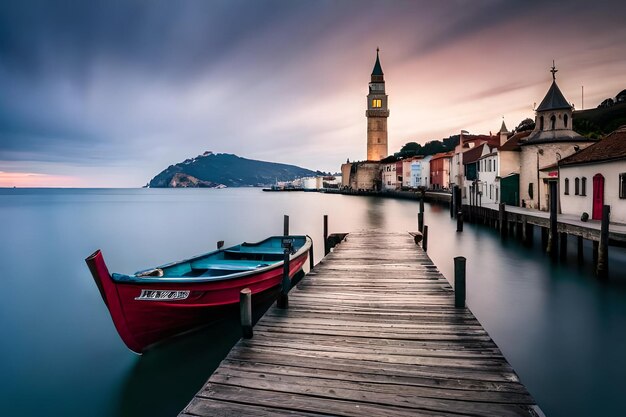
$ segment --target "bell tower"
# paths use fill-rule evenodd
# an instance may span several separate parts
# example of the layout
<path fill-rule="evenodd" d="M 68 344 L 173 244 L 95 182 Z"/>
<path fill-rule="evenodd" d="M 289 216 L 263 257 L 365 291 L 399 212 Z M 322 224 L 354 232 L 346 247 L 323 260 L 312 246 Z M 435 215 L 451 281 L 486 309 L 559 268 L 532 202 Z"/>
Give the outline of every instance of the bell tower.
<path fill-rule="evenodd" d="M 371 81 L 369 84 L 369 93 L 367 96 L 367 108 L 366 112 L 367 122 L 367 161 L 379 161 L 388 155 L 388 146 L 387 119 L 389 115 L 388 104 L 388 97 L 385 91 L 385 85 L 384 76 L 379 58 L 379 50 L 377 47 L 377 52 L 376 61 L 371 76 Z"/>

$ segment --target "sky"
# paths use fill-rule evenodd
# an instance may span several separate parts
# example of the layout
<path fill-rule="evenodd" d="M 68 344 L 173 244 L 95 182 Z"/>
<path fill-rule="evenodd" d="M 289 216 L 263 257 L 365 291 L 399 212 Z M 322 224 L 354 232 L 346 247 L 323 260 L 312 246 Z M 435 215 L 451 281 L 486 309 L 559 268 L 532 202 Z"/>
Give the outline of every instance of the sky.
<path fill-rule="evenodd" d="M 584 108 L 591 108 L 626 88 L 626 1 L 445 0 L 425 1 L 343 0 L 339 1 L 139 0 L 66 1 L 0 0 L 0 186 L 139 187 L 168 166 L 208 151 L 298 165 L 310 169 L 337 172 L 344 161 L 366 159 L 366 96 L 378 46 L 391 110 L 388 121 L 389 153 L 397 152 L 407 141 L 422 143 L 460 133 L 461 129 L 476 133 L 498 132 L 503 117 L 510 130 L 532 112 L 550 87 L 552 59 L 557 63 L 557 82 L 568 101 L 581 110 L 584 85 Z"/>

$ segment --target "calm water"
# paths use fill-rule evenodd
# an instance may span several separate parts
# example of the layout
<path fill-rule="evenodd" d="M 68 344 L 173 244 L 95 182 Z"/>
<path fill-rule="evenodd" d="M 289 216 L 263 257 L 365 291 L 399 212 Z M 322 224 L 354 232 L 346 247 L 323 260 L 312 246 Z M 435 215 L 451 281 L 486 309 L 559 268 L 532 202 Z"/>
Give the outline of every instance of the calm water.
<path fill-rule="evenodd" d="M 260 189 L 191 190 L 36 190 L 0 189 L 0 279 L 3 296 L 0 305 L 0 416 L 176 416 L 240 336 L 236 321 L 226 320 L 220 325 L 155 349 L 140 357 L 129 352 L 120 340 L 83 259 L 97 248 L 102 249 L 111 270 L 125 273 L 212 250 L 219 239 L 229 245 L 282 233 L 282 214 L 291 215 L 291 232 L 312 235 L 318 260 L 322 253 L 322 214 L 329 214 L 331 233 L 370 229 L 394 231 L 416 230 L 416 202 L 311 193 L 263 193 Z M 445 207 L 427 205 L 425 217 L 430 231 L 429 255 L 448 278 L 452 277 L 452 258 L 460 254 L 468 258 L 468 303 L 548 416 L 626 415 L 626 403 L 622 400 L 626 384 L 626 252 L 611 248 L 611 277 L 607 284 L 594 279 L 589 265 L 580 268 L 572 251 L 568 264 L 553 265 L 537 246 L 526 248 L 512 240 L 502 243 L 494 230 L 466 224 L 464 233 L 458 235 Z M 585 246 L 589 260 L 591 247 Z"/>

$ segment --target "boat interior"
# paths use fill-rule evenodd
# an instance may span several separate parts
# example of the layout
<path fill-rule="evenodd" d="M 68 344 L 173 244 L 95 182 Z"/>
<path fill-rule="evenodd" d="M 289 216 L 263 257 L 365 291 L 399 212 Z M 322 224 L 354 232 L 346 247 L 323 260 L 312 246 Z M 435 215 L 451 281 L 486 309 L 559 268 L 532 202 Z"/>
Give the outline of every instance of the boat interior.
<path fill-rule="evenodd" d="M 284 251 L 282 247 L 282 236 L 276 236 L 257 243 L 245 243 L 179 262 L 166 265 L 150 270 L 140 272 L 134 275 L 138 277 L 174 277 L 178 278 L 185 277 L 193 278 L 202 277 L 222 276 L 255 270 L 283 261 Z M 306 242 L 306 236 L 290 236 L 293 240 L 293 251 L 300 249 Z"/>

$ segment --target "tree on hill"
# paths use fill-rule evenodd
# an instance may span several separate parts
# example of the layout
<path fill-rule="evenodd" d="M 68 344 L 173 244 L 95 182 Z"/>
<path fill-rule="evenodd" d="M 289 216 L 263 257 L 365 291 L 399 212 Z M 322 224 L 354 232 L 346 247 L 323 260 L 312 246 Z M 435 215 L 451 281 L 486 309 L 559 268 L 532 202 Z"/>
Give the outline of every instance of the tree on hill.
<path fill-rule="evenodd" d="M 525 118 L 527 119 L 522 120 L 519 124 L 515 129 L 516 133 L 525 131 L 532 130 L 535 128 L 535 121 L 529 118 Z"/>

